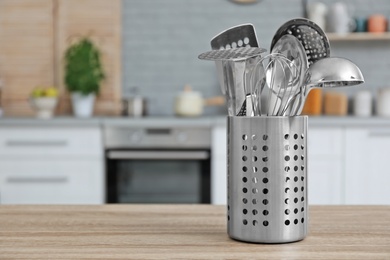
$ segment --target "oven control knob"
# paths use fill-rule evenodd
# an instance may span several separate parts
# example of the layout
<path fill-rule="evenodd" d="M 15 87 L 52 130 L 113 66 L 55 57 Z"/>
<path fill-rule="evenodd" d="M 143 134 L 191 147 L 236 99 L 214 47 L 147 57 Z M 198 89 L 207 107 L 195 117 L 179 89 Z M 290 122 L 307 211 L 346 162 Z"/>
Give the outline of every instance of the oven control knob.
<path fill-rule="evenodd" d="M 178 142 L 183 143 L 187 141 L 188 140 L 188 136 L 187 133 L 183 132 L 179 132 L 177 135 L 177 138 L 176 138 Z"/>
<path fill-rule="evenodd" d="M 132 143 L 140 143 L 142 139 L 141 133 L 139 132 L 135 132 L 130 135 L 130 139 Z"/>

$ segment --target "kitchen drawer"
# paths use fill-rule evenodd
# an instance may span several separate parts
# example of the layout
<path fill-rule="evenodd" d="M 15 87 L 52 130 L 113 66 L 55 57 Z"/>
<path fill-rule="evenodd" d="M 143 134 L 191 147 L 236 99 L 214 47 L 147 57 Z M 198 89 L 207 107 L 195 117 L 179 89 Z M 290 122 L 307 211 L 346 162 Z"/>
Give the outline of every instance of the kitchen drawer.
<path fill-rule="evenodd" d="M 315 128 L 313 127 L 308 129 L 308 150 L 309 156 L 333 156 L 342 157 L 344 153 L 344 128 Z"/>
<path fill-rule="evenodd" d="M 100 204 L 104 202 L 103 166 L 100 160 L 73 160 L 66 161 L 52 160 L 48 161 L 42 160 L 21 161 L 11 160 L 0 160 L 0 204 Z"/>
<path fill-rule="evenodd" d="M 103 151 L 101 131 L 99 127 L 61 128 L 54 128 L 32 127 L 23 128 L 17 127 L 6 127 L 0 129 L 0 158 L 8 157 L 33 156 L 73 156 L 103 156 Z"/>

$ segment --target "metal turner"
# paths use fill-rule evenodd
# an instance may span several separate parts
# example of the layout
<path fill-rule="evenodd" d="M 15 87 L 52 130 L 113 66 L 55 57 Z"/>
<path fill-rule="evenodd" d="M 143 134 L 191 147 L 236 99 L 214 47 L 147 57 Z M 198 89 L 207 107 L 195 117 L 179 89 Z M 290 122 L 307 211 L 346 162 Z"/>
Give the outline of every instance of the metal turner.
<path fill-rule="evenodd" d="M 253 25 L 248 23 L 235 26 L 223 31 L 211 39 L 211 46 L 212 50 L 219 50 L 240 48 L 249 47 L 259 47 L 259 46 L 255 29 Z M 249 76 L 246 72 L 246 67 L 254 66 L 256 62 L 257 58 L 253 57 L 252 59 L 248 59 L 247 66 L 242 66 L 223 60 L 215 62 L 217 70 L 218 79 L 220 84 L 222 93 L 227 96 L 228 103 L 232 104 L 228 106 L 229 115 L 242 115 L 242 109 L 241 113 L 236 111 L 234 107 L 235 97 L 231 96 L 233 90 L 229 92 L 228 86 L 234 86 L 235 82 L 228 82 L 225 80 L 237 80 L 237 78 L 232 76 L 225 75 L 225 73 L 241 70 L 241 71 L 235 74 L 240 74 L 244 75 L 245 81 L 249 82 Z M 240 98 L 237 99 L 241 100 L 242 98 L 246 99 L 245 94 L 239 94 Z M 228 68 L 229 66 L 233 66 L 233 68 Z M 246 89 L 245 92 L 249 92 Z"/>
<path fill-rule="evenodd" d="M 253 69 L 256 64 L 256 58 L 261 56 L 266 50 L 258 47 L 246 47 L 241 48 L 218 50 L 214 50 L 203 53 L 198 56 L 199 59 L 217 61 L 224 61 L 223 72 L 224 80 L 226 88 L 226 93 L 228 101 L 228 110 L 230 115 L 243 116 L 253 116 L 254 114 L 253 93 L 251 87 L 252 78 L 251 78 Z"/>
<path fill-rule="evenodd" d="M 266 50 L 262 48 L 254 47 L 246 47 L 244 48 L 229 49 L 219 50 L 214 50 L 206 52 L 203 53 L 198 56 L 199 59 L 206 60 L 218 61 L 229 60 L 237 61 L 244 60 L 261 55 L 262 53 L 266 52 Z"/>
<path fill-rule="evenodd" d="M 253 24 L 240 24 L 242 25 L 235 26 L 223 31 L 211 39 L 211 47 L 213 50 L 228 49 L 232 48 L 249 47 L 259 47 L 255 30 Z"/>

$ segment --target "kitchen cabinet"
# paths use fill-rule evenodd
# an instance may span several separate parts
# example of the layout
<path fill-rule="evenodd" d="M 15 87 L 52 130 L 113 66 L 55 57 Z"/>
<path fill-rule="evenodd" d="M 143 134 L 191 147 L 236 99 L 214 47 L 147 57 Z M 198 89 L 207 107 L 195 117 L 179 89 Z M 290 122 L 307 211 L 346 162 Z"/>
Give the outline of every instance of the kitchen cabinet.
<path fill-rule="evenodd" d="M 102 138 L 100 126 L 88 127 L 1 127 L 0 132 L 0 204 L 100 204 L 104 202 L 104 167 Z"/>
<path fill-rule="evenodd" d="M 389 187 L 390 179 L 389 157 L 390 137 L 390 129 L 385 127 L 368 128 L 346 128 L 346 147 L 348 148 L 346 152 L 346 163 L 345 178 L 346 186 L 345 203 L 350 204 L 390 204 L 390 191 Z"/>
<path fill-rule="evenodd" d="M 308 131 L 308 184 L 309 204 L 341 204 L 343 201 L 343 186 L 344 180 L 343 176 L 344 168 L 344 130 L 340 127 L 327 127 L 323 128 L 311 127 Z"/>
<path fill-rule="evenodd" d="M 211 172 L 212 170 L 211 179 L 211 204 L 227 204 L 227 156 L 226 151 L 227 147 L 226 128 L 225 126 L 215 126 L 212 131 L 212 155 Z"/>
<path fill-rule="evenodd" d="M 13 160 L 0 160 L 0 167 L 1 171 L 0 178 L 0 204 L 99 204 L 103 202 L 102 189 L 103 185 L 102 178 L 98 175 L 101 170 L 101 161 L 96 159 L 94 160 L 83 160 L 83 161 L 59 159 L 55 160 L 47 160 L 43 159 L 25 160 L 21 162 Z"/>

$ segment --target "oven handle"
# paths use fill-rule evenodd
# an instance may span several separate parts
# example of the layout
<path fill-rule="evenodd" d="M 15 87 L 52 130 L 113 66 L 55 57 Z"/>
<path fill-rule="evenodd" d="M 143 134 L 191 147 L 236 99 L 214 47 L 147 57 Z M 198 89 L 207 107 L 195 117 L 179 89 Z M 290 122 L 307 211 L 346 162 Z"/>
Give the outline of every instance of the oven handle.
<path fill-rule="evenodd" d="M 210 158 L 209 152 L 205 151 L 108 151 L 107 156 L 110 159 L 119 160 L 123 160 L 125 159 L 130 160 L 134 159 L 149 160 L 205 160 Z"/>

